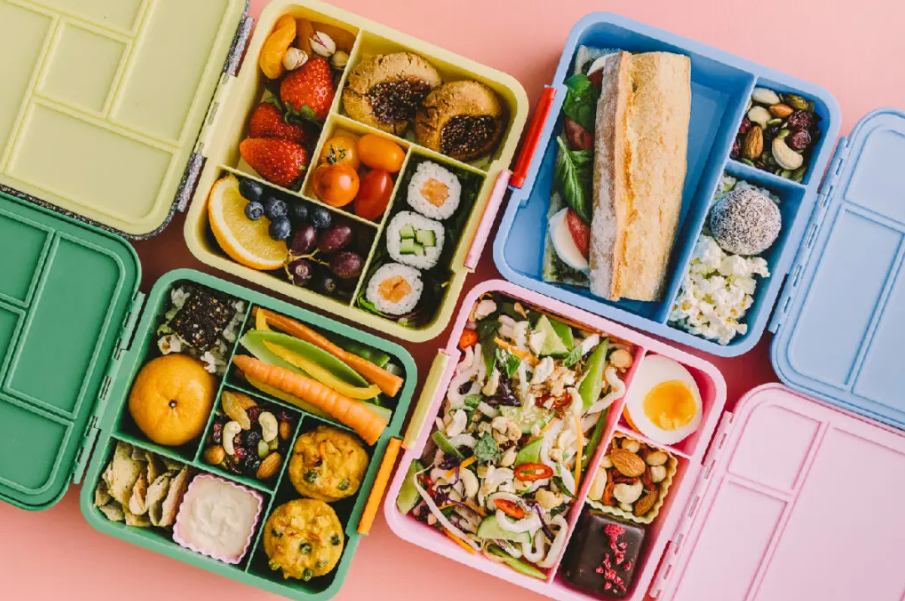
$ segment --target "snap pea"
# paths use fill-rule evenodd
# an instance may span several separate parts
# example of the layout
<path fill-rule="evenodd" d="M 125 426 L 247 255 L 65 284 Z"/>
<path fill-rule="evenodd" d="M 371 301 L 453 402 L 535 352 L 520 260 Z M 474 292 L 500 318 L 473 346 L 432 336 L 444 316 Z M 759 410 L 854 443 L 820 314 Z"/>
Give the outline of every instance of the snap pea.
<path fill-rule="evenodd" d="M 592 458 L 603 437 L 608 416 L 609 408 L 600 413 L 600 415 L 586 447 L 582 461 L 582 465 L 583 469 L 586 469 Z"/>
<path fill-rule="evenodd" d="M 504 551 L 499 547 L 491 544 L 488 548 L 488 552 L 502 559 L 504 563 L 516 571 L 531 577 L 542 579 L 546 579 L 546 575 L 541 571 L 529 564 L 513 557 Z"/>
<path fill-rule="evenodd" d="M 460 451 L 455 447 L 443 433 L 438 430 L 433 433 L 431 438 L 436 445 L 444 454 L 455 457 L 458 459 L 463 459 L 464 457 Z"/>
<path fill-rule="evenodd" d="M 579 393 L 583 401 L 583 408 L 586 411 L 599 399 L 603 385 L 604 368 L 606 363 L 609 339 L 605 337 L 593 351 L 586 364 L 586 375 L 583 379 L 579 387 Z"/>

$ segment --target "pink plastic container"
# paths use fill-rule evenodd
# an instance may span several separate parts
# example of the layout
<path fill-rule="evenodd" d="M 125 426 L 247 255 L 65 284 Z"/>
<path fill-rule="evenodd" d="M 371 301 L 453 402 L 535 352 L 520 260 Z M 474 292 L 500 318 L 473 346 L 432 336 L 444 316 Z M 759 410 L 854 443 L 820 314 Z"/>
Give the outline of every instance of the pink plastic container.
<path fill-rule="evenodd" d="M 457 342 L 475 302 L 483 293 L 496 291 L 577 323 L 591 331 L 601 332 L 632 343 L 636 348 L 634 365 L 625 378 L 629 388 L 633 374 L 647 355 L 660 354 L 683 364 L 693 375 L 702 395 L 703 413 L 701 425 L 696 433 L 675 446 L 665 446 L 649 441 L 629 428 L 622 415 L 623 400 L 616 401 L 610 412 L 605 436 L 585 473 L 594 475 L 614 433 L 623 433 L 669 451 L 679 460 L 677 472 L 664 504 L 654 522 L 647 526 L 646 543 L 630 594 L 625 598 L 642 599 L 653 581 L 672 534 L 676 531 L 685 507 L 698 482 L 705 454 L 726 400 L 726 386 L 721 374 L 712 364 L 622 326 L 501 280 L 494 280 L 478 285 L 466 298 L 456 320 L 449 343 L 438 357 L 439 364 L 446 364 L 441 378 L 436 382 L 427 381 L 423 395 L 431 395 L 426 413 L 416 412 L 411 428 L 420 428 L 417 437 L 409 438 L 407 448 L 391 484 L 384 508 L 387 521 L 398 536 L 417 545 L 528 589 L 562 601 L 596 598 L 584 591 L 571 587 L 558 572 L 559 564 L 546 571 L 547 577 L 544 581 L 524 575 L 479 554 L 472 555 L 437 530 L 400 513 L 394 504 L 411 462 L 420 457 L 442 404 L 460 357 Z M 583 477 L 577 500 L 569 511 L 568 518 L 570 539 L 593 481 L 592 477 Z M 422 396 L 422 403 L 428 403 L 427 396 Z"/>

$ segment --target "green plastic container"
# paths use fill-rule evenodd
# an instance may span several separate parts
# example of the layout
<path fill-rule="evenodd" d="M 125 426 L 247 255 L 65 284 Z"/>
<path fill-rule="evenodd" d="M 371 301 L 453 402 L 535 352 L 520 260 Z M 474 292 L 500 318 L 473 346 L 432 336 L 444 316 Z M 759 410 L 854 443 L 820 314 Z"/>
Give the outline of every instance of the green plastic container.
<path fill-rule="evenodd" d="M 418 379 L 411 355 L 398 345 L 245 288 L 190 270 L 171 271 L 157 282 L 147 297 L 138 291 L 141 269 L 135 252 L 122 238 L 0 193 L 0 341 L 0 500 L 28 510 L 44 510 L 58 501 L 73 483 L 81 483 L 80 505 L 87 522 L 100 531 L 238 581 L 294 599 L 327 599 L 342 586 L 361 537 L 356 530 L 390 437 L 398 436 Z M 405 370 L 405 382 L 391 420 L 377 444 L 368 449 L 371 458 L 365 480 L 356 496 L 334 505 L 347 537 L 341 561 L 330 575 L 304 582 L 283 580 L 279 572 L 271 571 L 260 543 L 262 525 L 275 506 L 299 497 L 284 473 L 289 462 L 285 460 L 273 485 L 241 477 L 231 478 L 257 490 L 266 500 L 251 548 L 239 565 L 229 565 L 178 546 L 164 530 L 131 527 L 107 520 L 94 505 L 94 491 L 116 443 L 120 440 L 222 477 L 231 477 L 201 460 L 204 437 L 214 420 L 212 411 L 204 435 L 189 447 L 162 447 L 149 442 L 134 425 L 125 406 L 134 378 L 155 346 L 158 321 L 173 287 L 185 283 L 200 284 L 246 302 L 246 324 L 252 307 L 261 306 L 311 325 L 320 331 L 353 339 L 389 354 Z M 220 381 L 218 390 L 233 389 L 285 407 L 301 417 L 294 437 L 326 421 L 244 386 L 230 371 Z"/>

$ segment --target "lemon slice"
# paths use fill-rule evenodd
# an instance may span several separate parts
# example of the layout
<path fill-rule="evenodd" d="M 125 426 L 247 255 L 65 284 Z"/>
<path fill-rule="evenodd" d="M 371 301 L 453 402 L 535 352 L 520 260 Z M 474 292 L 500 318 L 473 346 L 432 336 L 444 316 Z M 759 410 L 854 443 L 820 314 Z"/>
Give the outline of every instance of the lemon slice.
<path fill-rule="evenodd" d="M 284 241 L 273 240 L 269 234 L 270 220 L 264 217 L 256 221 L 249 220 L 244 213 L 248 201 L 239 193 L 239 180 L 231 175 L 218 180 L 213 187 L 209 198 L 208 209 L 211 228 L 216 239 L 224 251 L 234 260 L 245 266 L 261 270 L 271 270 L 278 269 L 284 265 L 288 257 L 288 248 Z"/>

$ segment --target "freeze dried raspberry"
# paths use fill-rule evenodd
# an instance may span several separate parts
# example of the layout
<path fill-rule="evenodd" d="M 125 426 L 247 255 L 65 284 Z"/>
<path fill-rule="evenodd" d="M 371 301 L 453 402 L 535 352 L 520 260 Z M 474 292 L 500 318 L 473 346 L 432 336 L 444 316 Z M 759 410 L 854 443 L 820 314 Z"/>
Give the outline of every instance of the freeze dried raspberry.
<path fill-rule="evenodd" d="M 795 131 L 786 137 L 786 144 L 792 149 L 796 151 L 802 151 L 809 147 L 812 141 L 811 133 L 804 129 L 800 129 Z"/>
<path fill-rule="evenodd" d="M 816 126 L 817 122 L 819 121 L 819 117 L 814 113 L 802 110 L 797 110 L 788 117 L 787 122 L 787 127 L 794 129 L 805 129 L 809 130 Z"/>
<path fill-rule="evenodd" d="M 739 128 L 738 133 L 743 135 L 747 133 L 751 126 L 751 121 L 746 117 L 744 117 Z"/>

